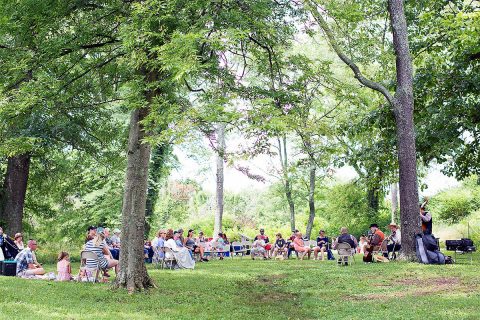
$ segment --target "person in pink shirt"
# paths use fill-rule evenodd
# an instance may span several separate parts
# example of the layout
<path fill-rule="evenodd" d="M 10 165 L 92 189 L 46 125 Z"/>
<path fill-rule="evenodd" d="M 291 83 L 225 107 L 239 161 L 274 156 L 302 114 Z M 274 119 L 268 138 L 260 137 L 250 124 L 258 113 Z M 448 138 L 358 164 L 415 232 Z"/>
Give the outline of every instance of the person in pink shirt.
<path fill-rule="evenodd" d="M 57 266 L 57 281 L 70 281 L 72 278 L 71 271 L 71 267 L 69 259 L 69 254 L 66 252 L 62 251 L 59 255 L 57 261 L 58 259 Z"/>
<path fill-rule="evenodd" d="M 308 259 L 310 259 L 311 253 L 311 248 L 304 245 L 304 242 L 302 238 L 302 235 L 299 231 L 297 234 L 296 232 L 295 238 L 293 241 L 294 248 L 297 253 L 299 253 L 299 257 L 303 260 L 305 253 L 308 255 Z"/>

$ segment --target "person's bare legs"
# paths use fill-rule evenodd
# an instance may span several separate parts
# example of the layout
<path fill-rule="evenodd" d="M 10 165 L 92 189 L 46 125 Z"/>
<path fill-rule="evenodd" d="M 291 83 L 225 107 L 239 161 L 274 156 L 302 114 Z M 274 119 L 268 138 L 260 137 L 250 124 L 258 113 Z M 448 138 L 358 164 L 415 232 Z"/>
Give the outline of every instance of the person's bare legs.
<path fill-rule="evenodd" d="M 320 261 L 321 259 L 323 261 L 324 260 L 325 252 L 325 247 L 323 247 L 320 249 L 321 255 Z"/>
<path fill-rule="evenodd" d="M 318 253 L 320 249 L 319 247 L 315 247 L 314 250 L 314 260 L 317 260 L 318 256 Z"/>

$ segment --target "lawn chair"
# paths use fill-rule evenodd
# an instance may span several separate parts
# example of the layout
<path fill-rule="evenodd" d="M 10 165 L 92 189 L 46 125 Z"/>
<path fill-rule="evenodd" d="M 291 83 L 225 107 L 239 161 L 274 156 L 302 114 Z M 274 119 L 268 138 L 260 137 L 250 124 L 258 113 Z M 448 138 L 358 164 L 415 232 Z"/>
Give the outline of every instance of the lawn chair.
<path fill-rule="evenodd" d="M 246 255 L 247 251 L 247 249 L 244 243 L 238 242 L 233 242 L 232 245 L 232 252 L 231 257 L 233 260 L 233 256 L 241 254 L 241 258 Z"/>
<path fill-rule="evenodd" d="M 92 251 L 88 251 L 84 250 L 85 251 L 81 251 L 80 256 L 81 262 L 79 274 L 77 281 L 81 281 L 82 276 L 81 278 L 82 270 L 86 276 L 87 282 L 98 282 L 98 279 L 100 271 L 100 262 L 98 257 L 96 253 Z M 86 264 L 87 259 L 92 260 L 94 260 L 96 264 L 96 268 L 94 269 L 88 268 Z M 94 271 L 95 273 L 95 277 L 92 277 L 93 273 Z"/>
<path fill-rule="evenodd" d="M 339 256 L 338 261 L 339 264 L 348 265 L 348 257 L 352 257 L 353 262 L 355 262 L 355 251 L 351 246 L 349 243 L 339 243 L 335 246 Z"/>
<path fill-rule="evenodd" d="M 176 261 L 173 251 L 168 247 L 161 247 L 164 253 L 164 257 L 162 261 L 162 269 L 166 267 L 168 267 L 167 262 L 170 264 L 170 269 L 173 270 L 174 264 Z"/>

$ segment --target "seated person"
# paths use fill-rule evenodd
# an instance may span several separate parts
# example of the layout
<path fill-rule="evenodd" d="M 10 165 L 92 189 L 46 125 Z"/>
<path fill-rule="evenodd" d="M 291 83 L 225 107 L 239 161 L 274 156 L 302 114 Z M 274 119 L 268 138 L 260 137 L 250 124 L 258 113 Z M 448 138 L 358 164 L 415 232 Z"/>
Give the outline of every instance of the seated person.
<path fill-rule="evenodd" d="M 263 228 L 262 228 L 258 231 L 261 233 L 257 235 L 254 240 L 264 240 L 265 244 L 265 249 L 267 252 L 267 258 L 270 250 L 271 250 L 272 246 L 269 242 L 269 238 L 266 234 L 265 236 L 265 232 Z"/>
<path fill-rule="evenodd" d="M 173 235 L 173 239 L 175 242 L 177 246 L 181 247 L 185 246 L 183 244 L 183 240 L 181 236 L 181 233 L 178 231 L 174 231 Z"/>
<path fill-rule="evenodd" d="M 113 241 L 111 236 L 110 238 L 110 229 L 108 228 L 104 228 L 105 241 L 114 260 L 119 260 L 119 256 L 120 250 L 117 248 L 113 246 Z"/>
<path fill-rule="evenodd" d="M 153 259 L 154 252 L 150 241 L 146 239 L 144 242 L 144 255 L 145 263 L 152 263 Z"/>
<path fill-rule="evenodd" d="M 263 256 L 264 259 L 267 259 L 267 254 L 266 247 L 265 249 L 266 244 L 264 240 L 260 238 L 259 238 L 253 242 L 251 252 L 251 256 L 252 260 L 254 259 L 256 255 Z M 256 239 L 258 237 L 257 235 Z"/>
<path fill-rule="evenodd" d="M 290 257 L 291 253 L 295 251 L 294 247 L 293 242 L 295 239 L 295 235 L 300 231 L 297 229 L 295 229 L 292 233 L 290 237 L 288 238 L 287 243 L 288 251 L 288 255 L 286 256 Z"/>
<path fill-rule="evenodd" d="M 14 239 L 15 239 L 14 242 L 18 249 L 20 251 L 24 249 L 23 236 L 21 233 L 16 233 Z"/>
<path fill-rule="evenodd" d="M 71 274 L 71 266 L 70 262 L 69 255 L 67 252 L 63 251 L 58 255 L 57 262 L 57 281 L 69 281 L 73 279 L 72 275 Z"/>
<path fill-rule="evenodd" d="M 308 256 L 308 259 L 310 259 L 311 253 L 311 248 L 305 246 L 304 241 L 302 238 L 302 234 L 299 232 L 295 234 L 297 235 L 293 241 L 294 248 L 298 255 L 299 252 L 300 254 L 299 258 L 300 257 L 303 260 L 305 254 L 309 255 Z"/>
<path fill-rule="evenodd" d="M 225 240 L 223 234 L 223 233 L 218 233 L 216 240 L 213 241 L 217 243 L 216 246 L 218 256 L 219 254 L 220 260 L 222 260 L 224 259 L 225 242 Z"/>
<path fill-rule="evenodd" d="M 336 249 L 339 243 L 348 243 L 352 249 L 352 253 L 354 253 L 358 244 L 357 239 L 352 235 L 348 233 L 348 229 L 346 227 L 342 227 L 340 230 L 341 234 L 336 238 L 333 244 L 333 248 Z M 344 257 L 344 261 L 347 265 L 348 261 L 348 257 Z M 339 257 L 338 264 L 342 263 L 342 262 Z"/>
<path fill-rule="evenodd" d="M 157 233 L 156 237 L 151 241 L 152 245 L 152 248 L 154 252 L 154 256 L 153 259 L 157 262 L 164 258 L 164 253 L 162 248 L 165 246 L 165 242 L 166 230 L 162 229 L 160 229 Z"/>
<path fill-rule="evenodd" d="M 36 240 L 30 239 L 27 243 L 27 248 L 23 249 L 15 258 L 17 262 L 17 276 L 27 276 L 44 275 L 45 272 L 41 265 L 35 260 L 34 251 L 38 248 Z"/>
<path fill-rule="evenodd" d="M 119 249 L 121 245 L 120 233 L 121 233 L 120 229 L 117 228 L 113 230 L 114 235 L 111 237 L 112 245 L 114 248 L 118 248 Z"/>
<path fill-rule="evenodd" d="M 378 225 L 374 223 L 370 225 L 370 234 L 367 240 L 367 245 L 365 246 L 364 253 L 363 261 L 366 262 L 372 262 L 373 260 L 373 252 L 378 251 L 380 250 L 385 239 L 385 236 L 383 232 L 379 229 Z"/>
<path fill-rule="evenodd" d="M 192 229 L 188 230 L 187 236 L 185 239 L 185 247 L 191 252 L 193 257 L 193 253 L 198 253 L 200 257 L 200 261 L 202 261 L 209 262 L 207 261 L 209 260 L 204 257 L 204 247 L 200 246 L 197 245 L 195 240 L 194 237 L 194 231 L 195 230 Z"/>
<path fill-rule="evenodd" d="M 370 236 L 368 240 L 367 238 L 367 242 L 366 251 L 370 252 L 379 250 L 382 244 L 385 239 L 385 234 L 381 231 L 376 223 L 370 225 Z"/>
<path fill-rule="evenodd" d="M 365 247 L 366 247 L 368 243 L 367 242 L 367 238 L 363 233 L 360 237 L 360 238 L 357 249 L 357 253 L 359 253 L 363 254 L 365 251 Z"/>
<path fill-rule="evenodd" d="M 175 259 L 176 265 L 179 268 L 194 269 L 195 265 L 195 261 L 192 258 L 190 254 L 188 249 L 183 246 L 178 246 L 176 241 L 174 239 L 174 233 L 172 229 L 168 229 L 166 236 L 165 247 L 171 249 L 171 251 L 166 251 L 165 258 L 170 260 L 172 253 Z"/>
<path fill-rule="evenodd" d="M 317 245 L 314 249 L 314 260 L 324 260 L 325 251 L 327 253 L 327 257 L 330 261 L 331 260 L 333 259 L 333 255 L 328 247 L 329 240 L 327 236 L 326 237 L 325 232 L 324 230 L 320 230 L 319 235 L 316 240 Z M 320 251 L 321 255 L 320 259 L 318 258 L 318 254 Z"/>
<path fill-rule="evenodd" d="M 390 252 L 396 252 L 400 250 L 401 248 L 401 233 L 398 227 L 395 223 L 392 222 L 392 223 L 388 225 L 389 229 L 391 230 L 391 234 L 388 238 L 389 243 L 387 245 L 387 252 L 383 255 L 388 258 Z"/>
<path fill-rule="evenodd" d="M 287 242 L 282 237 L 281 233 L 277 233 L 276 235 L 276 239 L 275 244 L 272 250 L 273 250 L 272 255 L 273 257 L 277 257 L 275 256 L 280 253 L 281 255 L 285 257 L 288 251 Z"/>
<path fill-rule="evenodd" d="M 118 274 L 118 260 L 114 260 L 105 242 L 105 237 L 103 232 L 103 228 L 98 228 L 96 236 L 85 244 L 85 250 L 94 252 L 98 258 L 98 265 L 96 260 L 92 259 L 86 259 L 86 268 L 94 270 L 98 267 L 103 271 L 105 276 L 109 276 L 106 271 L 111 268 L 115 268 L 115 273 Z"/>

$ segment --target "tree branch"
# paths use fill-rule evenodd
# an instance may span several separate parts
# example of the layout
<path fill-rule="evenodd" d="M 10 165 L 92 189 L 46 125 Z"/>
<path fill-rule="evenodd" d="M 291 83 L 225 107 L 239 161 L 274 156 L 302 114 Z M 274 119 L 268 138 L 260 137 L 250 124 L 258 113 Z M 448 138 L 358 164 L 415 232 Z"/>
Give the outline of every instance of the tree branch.
<path fill-rule="evenodd" d="M 311 0 L 306 0 L 305 2 L 306 6 L 310 8 L 310 12 L 311 12 L 314 18 L 319 24 L 321 28 L 325 33 L 327 37 L 330 44 L 339 58 L 354 72 L 355 77 L 360 83 L 369 88 L 376 91 L 380 92 L 388 101 L 393 108 L 395 100 L 393 95 L 384 86 L 365 77 L 361 72 L 358 66 L 348 57 L 344 53 L 338 44 L 333 33 L 328 24 L 321 14 L 318 12 L 316 4 Z"/>

